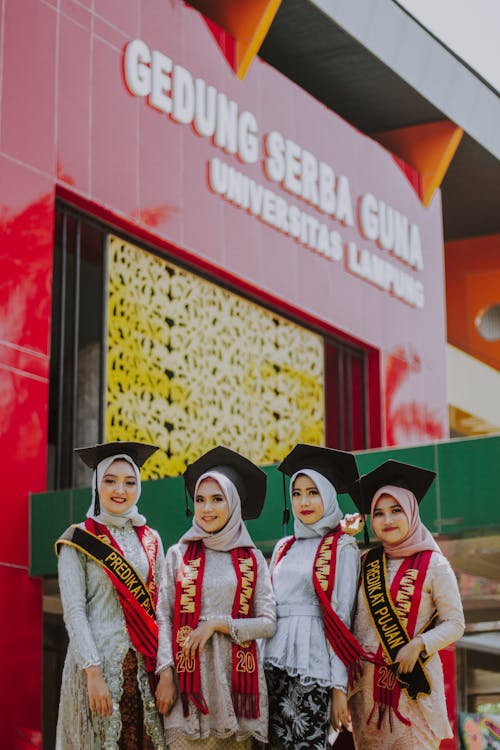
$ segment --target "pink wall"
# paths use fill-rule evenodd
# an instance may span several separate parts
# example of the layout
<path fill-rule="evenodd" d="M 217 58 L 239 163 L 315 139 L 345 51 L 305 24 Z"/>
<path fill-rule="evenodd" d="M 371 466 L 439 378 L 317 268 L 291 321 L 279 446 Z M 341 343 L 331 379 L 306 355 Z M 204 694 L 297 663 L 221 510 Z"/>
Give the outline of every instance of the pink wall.
<path fill-rule="evenodd" d="M 298 310 L 327 329 L 368 344 L 381 352 L 381 410 L 386 429 L 384 442 L 409 443 L 446 435 L 447 425 L 444 371 L 444 322 L 441 212 L 439 194 L 425 210 L 397 163 L 378 145 L 363 136 L 272 69 L 256 59 L 244 83 L 234 77 L 202 17 L 179 0 L 0 0 L 2 26 L 0 36 L 0 255 L 0 342 L 1 456 L 7 467 L 4 501 L 8 501 L 12 520 L 8 529 L 2 526 L 0 552 L 0 598 L 17 603 L 0 622 L 1 659 L 10 677 L 0 687 L 1 723 L 5 746 L 16 750 L 39 745 L 41 686 L 41 585 L 28 577 L 28 492 L 44 490 L 45 474 L 54 196 L 57 191 L 133 232 L 175 252 L 290 310 Z M 238 103 L 239 111 L 250 110 L 258 123 L 260 156 L 256 163 L 246 164 L 191 128 L 173 121 L 127 90 L 122 71 L 124 47 L 137 37 Z M 326 258 L 209 190 L 206 167 L 211 158 L 220 159 L 341 235 L 344 258 L 338 261 Z M 263 170 L 262 137 L 275 129 L 348 178 L 354 213 L 353 226 L 345 226 L 267 178 Z M 420 227 L 424 270 L 409 269 L 360 234 L 357 210 L 359 197 L 369 191 Z M 425 304 L 421 309 L 410 306 L 348 271 L 346 246 L 349 240 L 403 269 L 425 286 Z"/>

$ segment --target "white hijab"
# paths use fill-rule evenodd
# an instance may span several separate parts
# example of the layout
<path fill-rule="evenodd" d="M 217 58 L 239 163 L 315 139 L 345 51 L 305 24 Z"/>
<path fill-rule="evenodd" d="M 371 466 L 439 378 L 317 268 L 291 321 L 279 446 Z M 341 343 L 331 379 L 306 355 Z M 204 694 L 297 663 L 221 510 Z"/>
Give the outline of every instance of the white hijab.
<path fill-rule="evenodd" d="M 106 458 L 99 462 L 93 473 L 92 482 L 92 502 L 86 516 L 106 525 L 122 528 L 130 521 L 135 526 L 141 526 L 146 524 L 146 518 L 138 512 L 137 503 L 141 493 L 141 482 L 139 469 L 130 456 L 122 453 Z M 134 505 L 124 512 L 120 514 L 116 514 L 108 512 L 100 500 L 100 513 L 96 515 L 94 511 L 96 495 L 96 487 L 99 488 L 110 465 L 116 460 L 122 459 L 126 461 L 130 464 L 137 481 L 137 497 Z"/>
<path fill-rule="evenodd" d="M 223 528 L 216 532 L 207 532 L 198 524 L 194 515 L 191 528 L 180 538 L 179 543 L 187 543 L 197 540 L 202 540 L 205 547 L 218 551 L 227 552 L 239 547 L 255 547 L 253 542 L 247 530 L 241 515 L 241 501 L 235 485 L 222 473 L 215 471 L 208 471 L 201 475 L 196 483 L 194 495 L 195 500 L 201 482 L 208 478 L 215 480 L 219 485 L 228 503 L 229 509 L 229 517 Z"/>
<path fill-rule="evenodd" d="M 310 524 L 304 524 L 294 513 L 294 534 L 297 539 L 304 538 L 322 537 L 339 524 L 343 517 L 343 514 L 339 506 L 337 499 L 337 493 L 332 483 L 317 471 L 310 469 L 303 469 L 294 473 L 291 478 L 289 487 L 290 495 L 290 501 L 292 501 L 292 493 L 295 480 L 299 475 L 305 475 L 314 482 L 320 494 L 324 510 L 323 515 L 317 522 Z M 291 503 L 293 513 L 293 503 Z"/>

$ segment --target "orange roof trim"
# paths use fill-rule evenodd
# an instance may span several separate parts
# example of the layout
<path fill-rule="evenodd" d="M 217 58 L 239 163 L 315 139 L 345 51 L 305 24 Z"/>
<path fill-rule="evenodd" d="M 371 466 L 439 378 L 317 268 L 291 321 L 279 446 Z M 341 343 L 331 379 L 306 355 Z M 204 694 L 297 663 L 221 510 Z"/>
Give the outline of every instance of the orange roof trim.
<path fill-rule="evenodd" d="M 258 52 L 281 3 L 281 0 L 229 0 L 193 0 L 188 3 L 198 10 L 233 37 L 236 43 L 233 67 L 238 79 L 243 80 L 254 58 Z"/>
<path fill-rule="evenodd" d="M 417 170 L 421 176 L 421 199 L 425 207 L 429 205 L 436 189 L 439 188 L 463 136 L 463 130 L 450 121 L 447 120 L 414 126 L 378 133 L 372 137 Z"/>

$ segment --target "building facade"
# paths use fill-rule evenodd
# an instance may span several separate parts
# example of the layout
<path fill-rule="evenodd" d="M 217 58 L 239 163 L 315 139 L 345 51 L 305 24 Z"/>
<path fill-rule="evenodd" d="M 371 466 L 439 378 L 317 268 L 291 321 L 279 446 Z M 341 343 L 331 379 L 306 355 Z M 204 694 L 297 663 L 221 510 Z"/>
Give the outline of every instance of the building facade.
<path fill-rule="evenodd" d="M 6 748 L 41 747 L 42 703 L 43 584 L 29 573 L 29 493 L 83 486 L 89 478 L 73 461 L 72 448 L 101 440 L 138 439 L 161 446 L 146 478 L 176 476 L 201 452 L 223 441 L 263 465 L 279 461 L 296 442 L 313 442 L 350 450 L 409 445 L 447 437 L 445 298 L 442 214 L 439 191 L 423 206 L 418 172 L 348 123 L 261 59 L 255 59 L 244 81 L 237 80 L 220 45 L 221 31 L 182 0 L 109 2 L 98 0 L 2 0 L 0 175 L 1 232 L 0 343 L 1 443 L 9 512 L 0 543 L 0 590 L 6 601 L 16 594 L 0 625 L 0 651 L 5 679 L 0 690 L 0 703 Z"/>

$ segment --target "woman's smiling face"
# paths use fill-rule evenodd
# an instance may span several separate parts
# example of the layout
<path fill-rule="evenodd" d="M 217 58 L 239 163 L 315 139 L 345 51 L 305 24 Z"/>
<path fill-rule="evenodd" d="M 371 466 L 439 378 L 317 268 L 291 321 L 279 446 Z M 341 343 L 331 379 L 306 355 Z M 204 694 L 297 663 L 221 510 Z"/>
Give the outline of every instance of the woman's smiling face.
<path fill-rule="evenodd" d="M 120 515 L 126 512 L 136 503 L 138 495 L 138 485 L 136 476 L 131 465 L 128 461 L 121 459 L 117 459 L 108 467 L 102 479 L 99 489 L 99 497 L 101 504 L 108 512 L 116 515 Z"/>
<path fill-rule="evenodd" d="M 292 505 L 295 516 L 305 524 L 310 525 L 320 520 L 324 514 L 324 507 L 322 499 L 316 484 L 308 477 L 304 474 L 299 474 L 294 481 L 292 491 Z"/>
<path fill-rule="evenodd" d="M 374 509 L 372 515 L 371 523 L 373 532 L 380 541 L 388 543 L 392 545 L 400 543 L 408 536 L 409 530 L 409 521 L 402 507 L 395 498 L 387 494 L 383 494 L 377 501 Z"/>
<path fill-rule="evenodd" d="M 206 478 L 200 482 L 194 501 L 194 512 L 195 518 L 198 524 L 205 532 L 214 533 L 221 530 L 226 524 L 229 518 L 229 504 L 219 484 L 214 479 Z"/>

